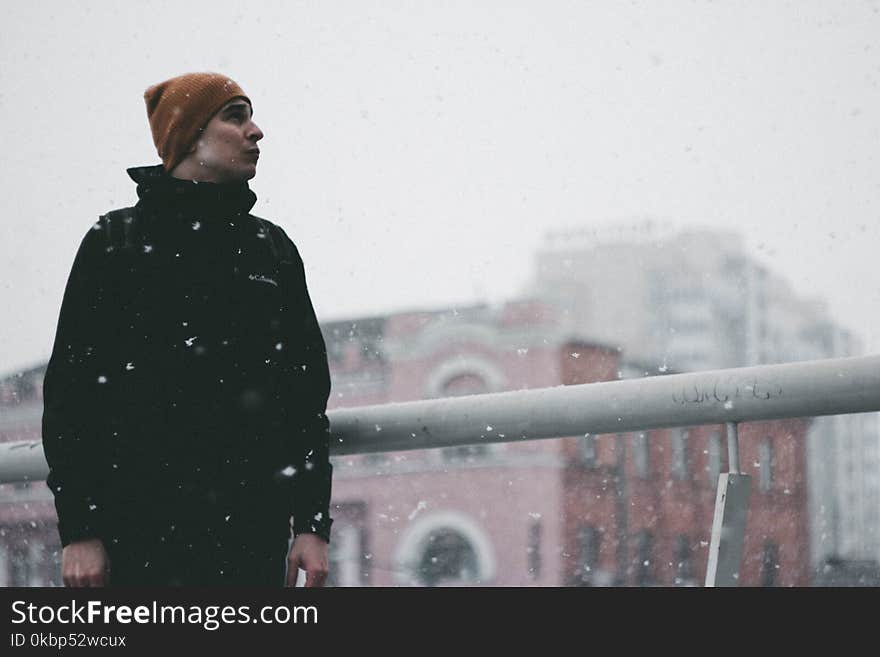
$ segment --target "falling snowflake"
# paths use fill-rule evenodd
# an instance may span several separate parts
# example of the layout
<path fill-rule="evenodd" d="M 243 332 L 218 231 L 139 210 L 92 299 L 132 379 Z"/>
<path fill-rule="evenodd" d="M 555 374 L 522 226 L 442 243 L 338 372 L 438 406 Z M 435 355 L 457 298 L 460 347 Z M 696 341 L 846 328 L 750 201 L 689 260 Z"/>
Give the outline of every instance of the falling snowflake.
<path fill-rule="evenodd" d="M 419 512 L 427 507 L 427 503 L 423 500 L 420 500 L 417 504 L 414 510 L 409 514 L 408 519 L 411 521 Z"/>

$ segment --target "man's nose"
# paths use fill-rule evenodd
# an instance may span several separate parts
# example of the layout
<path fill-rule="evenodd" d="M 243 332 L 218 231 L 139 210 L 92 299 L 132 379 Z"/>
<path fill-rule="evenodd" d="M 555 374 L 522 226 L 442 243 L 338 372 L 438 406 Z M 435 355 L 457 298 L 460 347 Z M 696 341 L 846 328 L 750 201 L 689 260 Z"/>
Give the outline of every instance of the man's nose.
<path fill-rule="evenodd" d="M 254 122 L 251 122 L 249 132 L 248 130 L 247 138 L 256 142 L 257 141 L 261 140 L 264 136 L 263 132 L 260 129 Z"/>

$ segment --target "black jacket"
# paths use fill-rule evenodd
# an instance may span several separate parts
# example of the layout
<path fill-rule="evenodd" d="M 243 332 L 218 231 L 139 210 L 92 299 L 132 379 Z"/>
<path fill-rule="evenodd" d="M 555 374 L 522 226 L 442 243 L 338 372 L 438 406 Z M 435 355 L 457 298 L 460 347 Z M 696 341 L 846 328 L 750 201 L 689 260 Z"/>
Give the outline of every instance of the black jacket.
<path fill-rule="evenodd" d="M 294 534 L 313 532 L 329 541 L 332 466 L 329 461 L 329 423 L 325 413 L 330 384 L 325 345 L 307 290 L 303 264 L 296 247 L 281 228 L 249 213 L 257 198 L 246 184 L 197 183 L 173 178 L 159 165 L 129 169 L 140 199 L 134 209 L 117 210 L 101 217 L 84 236 L 67 282 L 53 350 L 44 380 L 43 446 L 50 470 L 47 482 L 54 494 L 62 544 L 92 536 L 116 543 L 121 536 L 148 536 L 176 528 L 194 536 L 221 527 L 240 536 L 289 536 L 291 514 Z"/>

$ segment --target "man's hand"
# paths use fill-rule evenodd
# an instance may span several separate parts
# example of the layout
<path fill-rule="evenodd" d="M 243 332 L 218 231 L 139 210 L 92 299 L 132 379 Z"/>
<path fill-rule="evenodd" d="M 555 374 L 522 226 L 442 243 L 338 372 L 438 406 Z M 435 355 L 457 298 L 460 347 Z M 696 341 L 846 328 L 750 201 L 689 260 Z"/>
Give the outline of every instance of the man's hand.
<path fill-rule="evenodd" d="M 109 559 L 101 539 L 89 539 L 71 543 L 62 549 L 62 577 L 64 585 L 68 587 L 99 587 L 106 586 L 109 582 Z"/>
<path fill-rule="evenodd" d="M 286 586 L 295 587 L 299 568 L 306 571 L 305 587 L 322 587 L 324 583 L 329 570 L 328 545 L 323 539 L 313 533 L 303 533 L 296 537 L 290 550 L 287 560 L 288 570 L 287 568 Z"/>

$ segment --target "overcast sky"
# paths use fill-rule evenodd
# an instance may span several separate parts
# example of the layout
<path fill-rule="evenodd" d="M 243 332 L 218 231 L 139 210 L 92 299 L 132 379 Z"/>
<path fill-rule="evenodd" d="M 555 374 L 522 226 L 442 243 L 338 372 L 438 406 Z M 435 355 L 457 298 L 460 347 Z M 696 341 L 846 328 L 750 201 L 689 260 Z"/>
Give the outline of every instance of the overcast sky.
<path fill-rule="evenodd" d="M 880 352 L 880 160 L 880 2 L 560 2 L 237 2 L 32 2 L 5 3 L 0 35 L 0 106 L 3 118 L 0 251 L 0 374 L 38 364 L 50 355 L 63 289 L 78 242 L 99 214 L 137 201 L 126 167 L 158 163 L 146 119 L 143 92 L 148 85 L 187 71 L 218 71 L 235 78 L 254 102 L 255 120 L 265 133 L 258 173 L 250 185 L 259 198 L 253 212 L 283 226 L 304 255 L 312 298 L 321 321 L 408 309 L 503 300 L 517 295 L 531 272 L 533 254 L 547 230 L 652 218 L 679 226 L 705 226 L 739 230 L 754 256 L 788 279 L 799 293 L 826 299 L 837 321 L 864 338 L 868 352 Z"/>

